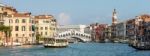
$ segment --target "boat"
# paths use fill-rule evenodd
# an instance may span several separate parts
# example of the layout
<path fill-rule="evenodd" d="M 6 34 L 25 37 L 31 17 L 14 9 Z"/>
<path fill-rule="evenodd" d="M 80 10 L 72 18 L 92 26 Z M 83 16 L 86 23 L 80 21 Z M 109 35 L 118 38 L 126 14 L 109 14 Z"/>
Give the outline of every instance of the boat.
<path fill-rule="evenodd" d="M 127 40 L 120 40 L 120 44 L 121 43 L 125 44 L 129 42 L 129 40 L 125 39 Z"/>
<path fill-rule="evenodd" d="M 104 42 L 106 43 L 110 43 L 112 41 L 108 39 L 105 39 Z"/>
<path fill-rule="evenodd" d="M 140 42 L 138 43 L 133 44 L 130 46 L 138 50 L 150 50 L 150 43 L 143 42 Z"/>
<path fill-rule="evenodd" d="M 67 47 L 69 43 L 68 44 L 68 40 L 64 38 L 44 38 L 44 47 L 47 48 L 62 48 Z"/>
<path fill-rule="evenodd" d="M 119 41 L 115 40 L 114 43 L 119 43 Z"/>
<path fill-rule="evenodd" d="M 19 46 L 24 45 L 22 43 L 14 42 L 10 43 L 12 42 L 7 42 L 9 43 L 5 43 L 2 45 L 9 46 Z"/>

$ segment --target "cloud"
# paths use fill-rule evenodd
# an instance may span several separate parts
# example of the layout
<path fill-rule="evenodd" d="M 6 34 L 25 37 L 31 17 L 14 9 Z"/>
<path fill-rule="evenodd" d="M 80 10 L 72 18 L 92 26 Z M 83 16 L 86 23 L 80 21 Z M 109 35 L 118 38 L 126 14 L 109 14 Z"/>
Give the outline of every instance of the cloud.
<path fill-rule="evenodd" d="M 58 21 L 59 25 L 66 25 L 70 24 L 70 15 L 66 13 L 62 12 L 63 13 L 59 13 L 58 17 Z"/>

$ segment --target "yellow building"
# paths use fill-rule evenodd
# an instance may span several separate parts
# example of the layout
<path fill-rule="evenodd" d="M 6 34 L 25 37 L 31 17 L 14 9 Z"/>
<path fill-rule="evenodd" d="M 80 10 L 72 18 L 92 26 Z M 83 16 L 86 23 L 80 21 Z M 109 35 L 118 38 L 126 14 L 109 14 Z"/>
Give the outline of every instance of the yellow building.
<path fill-rule="evenodd" d="M 13 14 L 17 13 L 17 10 L 14 8 L 13 7 L 4 5 L 5 4 L 0 4 L 0 25 L 4 25 L 4 18 Z M 5 33 L 1 32 L 0 33 L 0 41 L 1 43 L 0 44 L 5 42 L 6 40 Z"/>
<path fill-rule="evenodd" d="M 3 17 L 3 9 L 4 5 L 2 4 L 0 4 L 0 25 L 4 24 L 3 23 L 3 19 L 2 21 Z M 0 45 L 2 45 L 3 34 L 4 33 L 0 31 Z"/>
<path fill-rule="evenodd" d="M 7 15 L 11 15 L 17 13 L 17 10 L 14 8 L 10 6 L 5 6 L 7 5 L 0 4 L 0 25 L 3 25 L 4 21 L 4 17 L 9 16 Z"/>
<path fill-rule="evenodd" d="M 12 28 L 11 37 L 13 40 L 13 42 L 22 43 L 23 44 L 32 43 L 32 42 L 34 38 L 33 39 L 34 35 L 34 32 L 32 30 L 32 20 L 31 13 L 25 12 L 23 13 L 15 13 L 6 17 L 4 17 L 4 25 L 6 26 L 10 26 Z"/>
<path fill-rule="evenodd" d="M 36 34 L 40 34 L 41 37 L 53 37 L 55 35 L 56 29 L 56 25 L 57 27 L 56 23 L 56 19 L 53 19 L 55 18 L 51 15 L 37 15 L 39 16 L 34 16 L 35 23 L 36 29 Z"/>

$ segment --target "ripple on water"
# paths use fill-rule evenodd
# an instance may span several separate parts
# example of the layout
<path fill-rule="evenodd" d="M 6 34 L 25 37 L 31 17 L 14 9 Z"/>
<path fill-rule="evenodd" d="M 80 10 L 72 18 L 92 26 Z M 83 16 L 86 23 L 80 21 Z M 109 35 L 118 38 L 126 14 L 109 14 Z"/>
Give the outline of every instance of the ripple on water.
<path fill-rule="evenodd" d="M 122 44 L 114 43 L 116 44 L 110 43 L 79 43 L 77 44 L 70 44 L 69 47 L 65 48 L 44 48 L 44 47 L 39 45 L 37 46 L 23 46 L 10 48 L 6 48 L 4 47 L 0 48 L 0 56 L 150 56 L 150 51 L 137 51 L 134 49 L 130 47 L 129 48 L 127 44 Z"/>

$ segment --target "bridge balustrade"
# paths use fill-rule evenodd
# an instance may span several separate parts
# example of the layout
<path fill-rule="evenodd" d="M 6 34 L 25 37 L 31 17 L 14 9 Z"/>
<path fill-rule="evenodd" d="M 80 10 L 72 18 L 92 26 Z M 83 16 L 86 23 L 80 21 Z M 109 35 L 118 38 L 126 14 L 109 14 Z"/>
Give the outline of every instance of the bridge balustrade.
<path fill-rule="evenodd" d="M 61 33 L 60 32 L 59 37 L 67 38 L 74 37 L 75 37 L 79 38 L 84 40 L 84 41 L 92 39 L 90 38 L 91 36 L 89 34 L 83 33 L 76 31 L 66 31 Z"/>

